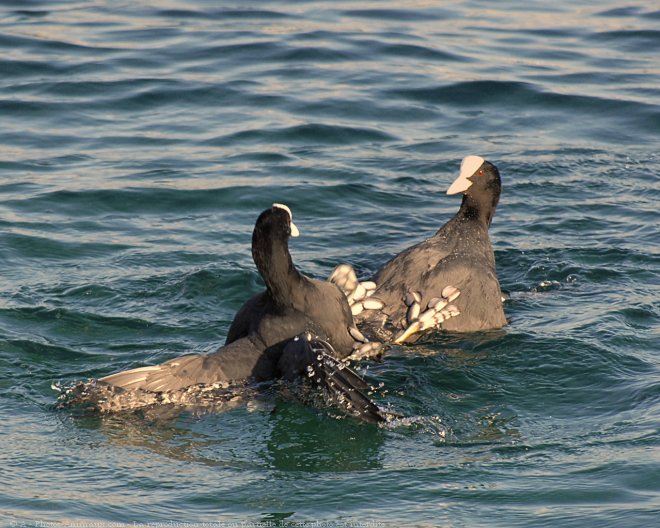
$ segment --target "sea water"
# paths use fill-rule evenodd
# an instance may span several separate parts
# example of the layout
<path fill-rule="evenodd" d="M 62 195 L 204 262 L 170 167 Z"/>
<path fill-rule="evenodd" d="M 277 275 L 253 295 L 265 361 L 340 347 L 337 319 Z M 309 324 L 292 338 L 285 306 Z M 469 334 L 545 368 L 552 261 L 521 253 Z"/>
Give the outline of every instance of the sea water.
<path fill-rule="evenodd" d="M 660 157 L 660 12 L 653 2 L 571 1 L 358 2 L 153 0 L 144 2 L 14 0 L 0 4 L 0 517 L 5 526 L 213 525 L 218 526 L 652 526 L 660 508 Z M 258 214 L 274 202 L 289 204 L 302 235 L 289 244 L 297 267 L 311 277 L 325 279 L 337 263 L 349 262 L 366 278 L 395 253 L 435 233 L 458 209 L 460 198 L 445 195 L 464 155 L 479 154 L 500 167 L 504 190 L 491 229 L 501 286 L 511 294 L 505 309 L 511 323 L 502 331 L 462 336 L 435 335 L 416 346 L 393 347 L 382 360 L 358 366 L 370 382 L 384 385 L 373 397 L 405 418 L 382 428 L 291 398 L 284 386 L 265 387 L 220 410 L 153 408 L 150 412 L 101 416 L 56 409 L 58 387 L 186 354 L 211 352 L 223 343 L 236 309 L 263 286 L 250 256 L 251 231 Z"/>

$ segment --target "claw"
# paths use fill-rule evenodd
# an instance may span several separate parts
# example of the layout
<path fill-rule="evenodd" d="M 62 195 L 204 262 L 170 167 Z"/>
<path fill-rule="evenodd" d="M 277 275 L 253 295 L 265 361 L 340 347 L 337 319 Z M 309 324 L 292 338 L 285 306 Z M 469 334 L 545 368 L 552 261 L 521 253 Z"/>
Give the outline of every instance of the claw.
<path fill-rule="evenodd" d="M 443 289 L 443 290 L 441 294 L 443 298 L 445 298 L 448 302 L 452 302 L 454 300 L 460 295 L 460 291 L 456 288 L 452 286 L 448 286 Z"/>
<path fill-rule="evenodd" d="M 444 304 L 445 306 L 448 302 L 444 299 L 440 297 L 435 297 L 430 300 L 428 304 L 428 308 L 432 308 L 437 306 L 439 304 L 444 302 L 446 304 Z"/>
<path fill-rule="evenodd" d="M 351 312 L 353 316 L 356 316 L 360 314 L 364 309 L 364 307 L 362 303 L 356 303 L 351 306 Z"/>
<path fill-rule="evenodd" d="M 406 324 L 409 326 L 413 324 L 413 322 L 417 320 L 420 314 L 421 310 L 421 293 L 410 290 L 406 295 L 404 299 L 405 304 L 409 307 L 406 313 Z"/>
<path fill-rule="evenodd" d="M 361 303 L 363 306 L 365 310 L 378 310 L 382 309 L 385 305 L 386 304 L 382 301 L 378 299 L 372 298 L 368 298 L 370 299 L 367 299 Z"/>
<path fill-rule="evenodd" d="M 421 310 L 421 305 L 417 302 L 413 302 L 409 307 L 406 314 L 406 318 L 409 325 L 418 318 L 420 314 Z"/>
<path fill-rule="evenodd" d="M 384 302 L 378 299 L 372 298 L 368 298 L 356 303 L 351 304 L 349 301 L 349 306 L 351 307 L 351 311 L 354 316 L 358 315 L 365 310 L 381 310 L 385 306 Z"/>
<path fill-rule="evenodd" d="M 364 336 L 356 326 L 353 326 L 349 328 L 349 332 L 355 341 L 362 343 L 364 343 L 368 342 L 367 338 Z"/>
<path fill-rule="evenodd" d="M 350 304 L 360 301 L 365 298 L 367 294 L 367 290 L 365 288 L 359 281 L 353 292 L 348 295 L 347 298 Z"/>
<path fill-rule="evenodd" d="M 357 278 L 354 268 L 348 264 L 339 264 L 332 272 L 328 280 L 339 287 L 345 295 L 351 307 L 360 302 L 370 297 L 375 291 L 377 287 L 376 283 L 372 281 L 368 281 L 360 282 Z M 373 307 L 362 307 L 365 309 L 380 309 Z"/>
<path fill-rule="evenodd" d="M 341 264 L 335 267 L 328 280 L 336 285 L 342 290 L 346 297 L 353 316 L 357 316 L 366 310 L 380 310 L 384 307 L 384 303 L 380 300 L 372 297 L 378 287 L 374 281 L 366 281 L 362 282 L 358 281 L 354 268 L 348 264 Z"/>
<path fill-rule="evenodd" d="M 371 281 L 364 281 L 360 283 L 367 291 L 367 296 L 370 296 L 376 290 L 377 286 L 375 282 Z"/>
<path fill-rule="evenodd" d="M 420 303 L 421 303 L 421 293 L 410 290 L 406 295 L 404 301 L 407 306 L 412 306 L 415 302 Z"/>

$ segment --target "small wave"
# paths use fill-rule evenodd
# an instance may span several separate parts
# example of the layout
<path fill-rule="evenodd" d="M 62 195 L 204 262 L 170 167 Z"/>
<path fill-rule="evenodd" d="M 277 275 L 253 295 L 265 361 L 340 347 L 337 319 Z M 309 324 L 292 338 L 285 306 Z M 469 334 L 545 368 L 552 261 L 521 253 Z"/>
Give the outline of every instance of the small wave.
<path fill-rule="evenodd" d="M 356 59 L 356 55 L 348 52 L 333 48 L 328 48 L 316 46 L 311 46 L 302 48 L 295 48 L 281 51 L 272 57 L 274 61 L 287 63 L 292 62 L 330 63 L 337 62 L 352 61 Z"/>
<path fill-rule="evenodd" d="M 82 65 L 78 64 L 67 64 L 55 61 L 45 60 L 19 60 L 8 58 L 0 58 L 0 69 L 3 73 L 3 78 L 8 79 L 39 76 L 42 77 L 50 77 L 62 75 L 72 74 L 82 69 Z"/>
<path fill-rule="evenodd" d="M 539 92 L 534 86 L 528 83 L 506 81 L 467 81 L 442 86 L 422 88 L 409 88 L 393 90 L 386 92 L 386 97 L 400 97 L 430 104 L 467 105 L 483 104 L 488 102 L 501 101 L 520 102 L 532 98 L 536 98 Z"/>
<path fill-rule="evenodd" d="M 156 214 L 197 211 L 218 210 L 240 201 L 242 196 L 250 193 L 250 187 L 237 186 L 218 189 L 187 189 L 153 188 L 94 189 L 77 191 L 61 190 L 44 193 L 24 200 L 10 200 L 5 203 L 15 209 L 25 213 L 34 212 L 40 213 L 46 210 L 69 216 L 85 217 L 90 216 L 96 217 L 104 213 L 133 213 Z"/>
<path fill-rule="evenodd" d="M 224 145 L 239 143 L 281 143 L 328 144 L 332 145 L 353 144 L 357 142 L 381 142 L 394 141 L 394 137 L 377 130 L 362 128 L 320 124 L 307 124 L 277 129 L 264 129 L 243 131 L 228 136 L 224 136 L 205 142 L 210 145 Z"/>
<path fill-rule="evenodd" d="M 29 358 L 29 361 L 41 367 L 43 363 L 48 363 L 60 361 L 67 361 L 75 359 L 85 359 L 87 355 L 77 350 L 67 347 L 50 343 L 44 339 L 41 339 L 33 335 L 30 339 L 24 339 L 20 338 L 3 340 L 3 353 L 20 358 L 24 361 Z M 9 314 L 7 310 L 0 311 L 0 318 L 4 319 L 15 314 Z"/>
<path fill-rule="evenodd" d="M 291 14 L 268 10 L 258 9 L 209 9 L 203 10 L 181 9 L 163 9 L 155 12 L 155 16 L 177 20 L 186 19 L 219 20 L 230 19 L 264 19 L 275 20 L 279 19 L 296 18 Z"/>
<path fill-rule="evenodd" d="M 509 250 L 497 252 L 498 265 L 507 270 L 511 278 L 516 277 L 519 281 L 524 275 L 524 280 L 531 284 L 540 285 L 547 280 L 550 284 L 563 285 L 563 287 L 574 286 L 578 283 L 584 282 L 592 284 L 610 284 L 617 279 L 625 281 L 639 278 L 643 274 L 654 269 L 655 264 L 659 259 L 641 251 L 626 248 L 600 247 L 587 248 L 580 246 L 524 250 Z"/>
<path fill-rule="evenodd" d="M 404 9 L 351 9 L 342 11 L 342 15 L 350 17 L 362 18 L 392 21 L 421 22 L 444 20 L 449 18 L 453 18 L 454 14 L 449 11 L 436 8 L 432 9 L 419 9 L 417 8 L 408 10 Z"/>
<path fill-rule="evenodd" d="M 42 80 L 34 81 L 13 87 L 14 93 L 28 93 L 43 96 L 62 96 L 69 99 L 81 97 L 86 99 L 90 99 L 89 103 L 93 106 L 98 105 L 99 98 L 107 97 L 111 94 L 119 95 L 155 87 L 166 87 L 178 84 L 173 81 L 169 81 L 162 79 L 145 77 L 141 78 L 114 80 L 86 80 L 82 79 L 74 81 L 68 80 Z"/>
<path fill-rule="evenodd" d="M 607 31 L 599 32 L 587 38 L 593 41 L 602 42 L 614 45 L 618 48 L 632 52 L 638 53 L 642 52 L 647 53 L 657 53 L 660 49 L 660 31 L 656 30 L 618 30 L 614 31 Z"/>
<path fill-rule="evenodd" d="M 132 317 L 113 316 L 109 315 L 89 313 L 76 310 L 58 307 L 30 306 L 26 307 L 16 307 L 11 309 L 11 315 L 25 322 L 38 322 L 44 326 L 53 321 L 57 321 L 58 327 L 64 328 L 69 327 L 74 327 L 83 329 L 93 323 L 100 326 L 106 326 L 108 331 L 112 326 L 118 330 L 122 329 L 126 330 L 131 329 L 145 329 L 147 326 L 155 332 L 161 331 L 165 331 L 166 327 L 153 328 L 153 326 L 159 327 L 140 318 Z"/>
<path fill-rule="evenodd" d="M 11 14 L 12 15 L 25 19 L 42 18 L 47 17 L 51 12 L 47 10 L 31 9 L 18 9 L 12 11 Z"/>
<path fill-rule="evenodd" d="M 275 106 L 284 102 L 284 97 L 265 94 L 257 94 L 247 91 L 246 87 L 234 87 L 230 85 L 200 85 L 188 83 L 160 83 L 157 85 L 137 91 L 119 99 L 112 99 L 104 101 L 101 106 L 110 106 L 136 110 L 157 108 L 172 105 L 181 108 L 190 106 L 203 107 L 210 105 L 241 106 Z"/>
<path fill-rule="evenodd" d="M 317 116 L 327 117 L 352 118 L 377 119 L 381 122 L 391 122 L 399 126 L 403 123 L 409 122 L 432 121 L 438 118 L 439 113 L 430 108 L 420 108 L 409 105 L 390 105 L 370 99 L 366 100 L 340 99 L 325 99 L 320 101 L 310 102 L 297 102 L 288 105 L 291 111 L 302 117 Z"/>
<path fill-rule="evenodd" d="M 44 258 L 54 260 L 68 260 L 74 255 L 79 259 L 106 256 L 111 253 L 124 251 L 133 247 L 127 244 L 81 241 L 79 236 L 75 239 L 67 239 L 61 236 L 57 238 L 53 236 L 47 237 L 35 234 L 7 233 L 0 235 L 0 240 L 4 248 L 8 249 L 15 258 L 28 259 Z"/>
<path fill-rule="evenodd" d="M 383 44 L 373 43 L 372 47 L 381 54 L 389 56 L 402 57 L 423 60 L 429 60 L 443 62 L 472 62 L 467 56 L 461 56 L 432 48 L 423 46 L 407 44 Z"/>
<path fill-rule="evenodd" d="M 637 6 L 629 6 L 627 7 L 620 7 L 608 9 L 604 11 L 597 13 L 596 12 L 596 16 L 616 18 L 623 17 L 638 17 L 641 13 L 641 8 Z"/>
<path fill-rule="evenodd" d="M 197 61 L 209 60 L 225 62 L 233 64 L 240 63 L 260 63 L 280 60 L 282 54 L 288 52 L 291 48 L 283 42 L 271 39 L 264 40 L 255 34 L 250 34 L 256 41 L 208 46 L 208 45 L 194 47 L 190 46 L 184 48 L 176 47 L 164 49 L 165 56 L 174 61 L 178 62 L 193 55 Z"/>
<path fill-rule="evenodd" d="M 557 110 L 585 112 L 618 112 L 624 115 L 635 113 L 646 116 L 650 113 L 658 116 L 656 106 L 645 103 L 620 99 L 610 99 L 579 94 L 565 94 L 545 91 L 533 83 L 505 81 L 468 81 L 443 86 L 426 88 L 415 88 L 389 91 L 388 95 L 410 99 L 427 103 L 466 106 L 497 104 L 519 108 L 525 106 Z"/>
<path fill-rule="evenodd" d="M 77 55 L 91 54 L 96 56 L 99 52 L 108 51 L 117 52 L 117 48 L 98 46 L 92 46 L 68 42 L 61 40 L 49 39 L 4 33 L 0 35 L 0 47 L 11 49 L 24 49 L 32 51 L 50 53 L 59 52 L 63 53 L 68 52 L 72 52 Z"/>

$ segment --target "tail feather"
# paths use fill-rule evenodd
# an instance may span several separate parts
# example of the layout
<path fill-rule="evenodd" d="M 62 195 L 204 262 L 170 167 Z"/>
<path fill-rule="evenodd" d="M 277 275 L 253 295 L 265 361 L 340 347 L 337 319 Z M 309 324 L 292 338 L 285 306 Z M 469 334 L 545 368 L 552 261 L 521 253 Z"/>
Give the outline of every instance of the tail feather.
<path fill-rule="evenodd" d="M 146 380 L 152 375 L 159 372 L 163 367 L 160 365 L 154 365 L 127 370 L 100 378 L 98 381 L 127 390 L 142 388 Z"/>
<path fill-rule="evenodd" d="M 157 392 L 176 391 L 193 385 L 238 382 L 250 379 L 260 363 L 264 354 L 264 349 L 262 345 L 249 337 L 244 337 L 222 347 L 215 352 L 207 355 L 199 354 L 191 354 L 171 359 L 159 365 L 136 368 L 110 375 L 100 379 L 99 381 L 127 390 L 139 389 L 144 391 Z"/>
<path fill-rule="evenodd" d="M 182 388 L 200 383 L 209 383 L 209 377 L 203 368 L 206 356 L 198 355 L 187 355 L 167 361 L 159 365 L 142 367 L 113 374 L 99 379 L 100 382 L 106 383 L 125 390 L 132 390 L 136 389 L 153 392 L 178 390 Z M 222 378 L 215 373 L 215 377 Z"/>
<path fill-rule="evenodd" d="M 370 387 L 366 380 L 350 368 L 342 361 L 337 359 L 335 350 L 328 342 L 318 339 L 309 339 L 301 337 L 293 340 L 285 347 L 280 363 L 283 373 L 283 377 L 290 380 L 300 377 L 311 380 L 312 384 L 326 390 L 334 402 L 352 414 L 356 415 L 368 421 L 377 422 L 387 421 L 386 416 L 365 393 Z"/>
<path fill-rule="evenodd" d="M 328 389 L 331 393 L 337 399 L 347 407 L 349 411 L 358 415 L 368 421 L 379 422 L 385 422 L 386 418 L 379 408 L 365 393 L 369 388 L 368 383 L 355 372 L 347 366 L 333 357 L 324 354 L 321 361 L 325 379 L 324 388 Z"/>

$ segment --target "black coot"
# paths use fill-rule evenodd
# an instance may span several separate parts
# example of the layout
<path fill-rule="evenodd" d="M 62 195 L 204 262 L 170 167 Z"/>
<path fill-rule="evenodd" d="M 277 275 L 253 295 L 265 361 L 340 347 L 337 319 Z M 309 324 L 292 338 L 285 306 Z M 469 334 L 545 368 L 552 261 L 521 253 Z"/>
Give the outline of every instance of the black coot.
<path fill-rule="evenodd" d="M 495 259 L 488 232 L 501 193 L 501 181 L 498 169 L 491 163 L 478 156 L 468 156 L 462 162 L 459 176 L 448 189 L 447 194 L 463 193 L 462 204 L 457 214 L 430 238 L 403 251 L 384 265 L 372 279 L 376 286 L 370 299 L 382 301 L 384 306 L 377 310 L 365 310 L 355 316 L 356 322 L 367 327 L 387 323 L 397 328 L 405 328 L 412 322 L 410 317 L 411 305 L 418 304 L 417 313 L 438 300 L 449 296 L 456 308 L 441 324 L 442 329 L 455 332 L 470 332 L 500 328 L 506 324 L 500 287 L 496 274 Z M 461 293 L 454 300 L 451 286 Z"/>
<path fill-rule="evenodd" d="M 254 261 L 267 286 L 266 290 L 247 301 L 235 316 L 225 345 L 215 352 L 207 355 L 185 355 L 158 365 L 138 368 L 104 377 L 98 381 L 124 389 L 135 389 L 154 392 L 176 391 L 193 385 L 250 380 L 260 381 L 281 377 L 292 379 L 308 372 L 318 372 L 314 378 L 332 390 L 341 393 L 356 405 L 366 400 L 360 392 L 366 384 L 358 376 L 336 361 L 349 355 L 357 343 L 352 334 L 360 336 L 354 325 L 349 305 L 343 294 L 335 285 L 305 277 L 296 270 L 288 250 L 288 237 L 298 235 L 298 228 L 293 224 L 290 208 L 281 204 L 275 204 L 260 215 L 253 230 L 252 249 Z"/>

